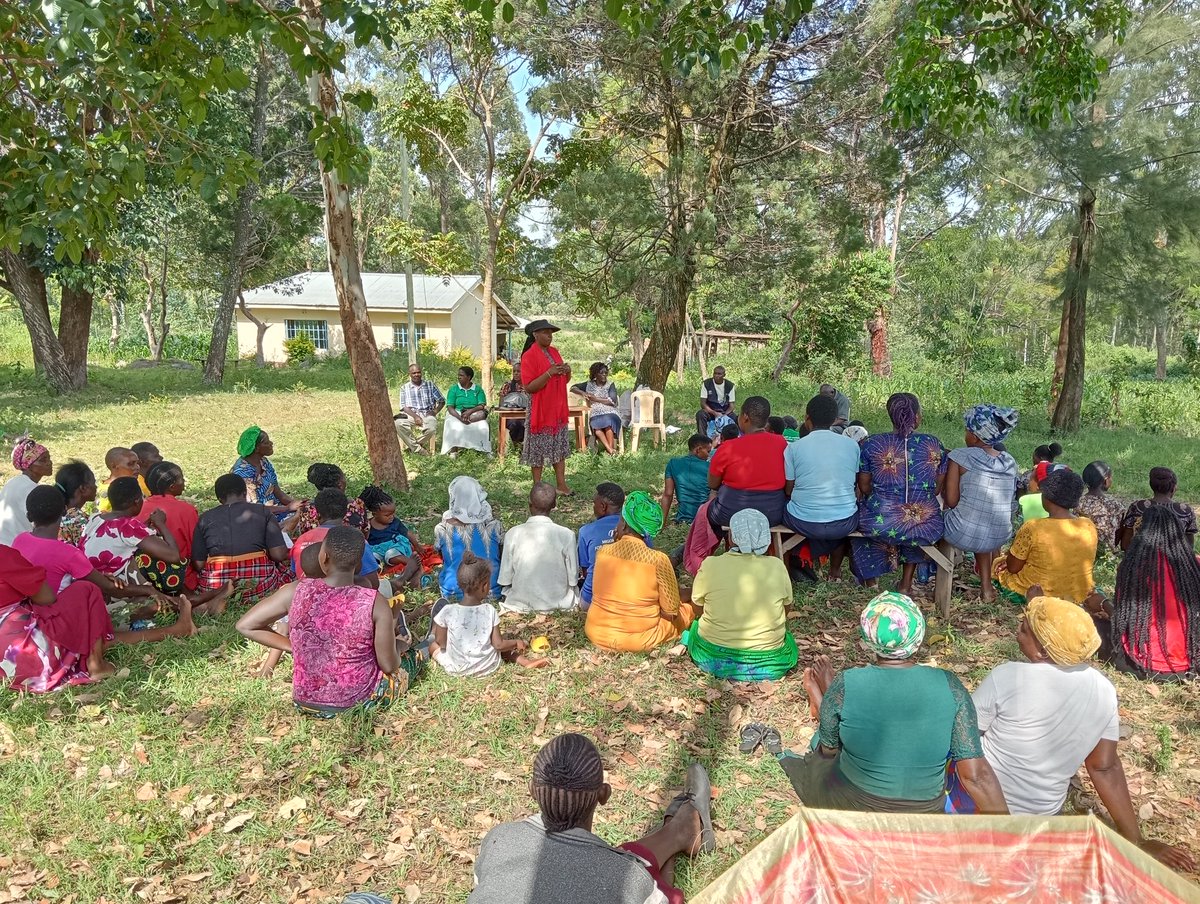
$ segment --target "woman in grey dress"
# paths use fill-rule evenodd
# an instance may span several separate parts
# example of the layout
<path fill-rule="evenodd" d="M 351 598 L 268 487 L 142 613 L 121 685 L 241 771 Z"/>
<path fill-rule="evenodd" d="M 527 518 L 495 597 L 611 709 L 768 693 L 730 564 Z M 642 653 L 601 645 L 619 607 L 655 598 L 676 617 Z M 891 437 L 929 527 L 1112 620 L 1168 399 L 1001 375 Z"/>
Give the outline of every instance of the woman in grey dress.
<path fill-rule="evenodd" d="M 1011 537 L 1018 466 L 1011 455 L 995 448 L 1017 426 L 1018 414 L 1014 409 L 981 403 L 964 414 L 966 446 L 949 452 L 949 462 L 944 488 L 944 538 L 956 548 L 974 553 L 978 572 L 983 576 L 981 594 L 985 602 L 994 601 L 996 592 L 989 578 L 994 556 Z"/>

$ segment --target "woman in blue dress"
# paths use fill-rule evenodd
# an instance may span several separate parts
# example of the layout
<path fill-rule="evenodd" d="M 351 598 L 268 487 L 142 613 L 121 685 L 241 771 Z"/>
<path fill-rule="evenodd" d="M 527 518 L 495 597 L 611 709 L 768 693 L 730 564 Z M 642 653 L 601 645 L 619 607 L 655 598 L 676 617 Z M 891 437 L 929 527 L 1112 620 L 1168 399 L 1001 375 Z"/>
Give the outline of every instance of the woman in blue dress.
<path fill-rule="evenodd" d="M 910 594 L 917 566 L 929 560 L 920 547 L 935 544 L 943 535 L 943 521 L 938 496 L 941 492 L 948 464 L 947 451 L 936 436 L 916 432 L 921 423 L 920 402 L 912 393 L 895 393 L 888 399 L 887 410 L 894 427 L 893 432 L 871 436 L 862 445 L 860 470 L 857 480 L 860 495 L 859 530 L 863 536 L 852 538 L 852 570 L 858 581 L 872 586 L 879 577 L 892 571 L 897 560 L 902 564 L 902 576 L 897 591 Z"/>
<path fill-rule="evenodd" d="M 485 491 L 475 478 L 468 476 L 458 476 L 449 485 L 449 508 L 434 531 L 434 547 L 440 554 L 443 560 L 439 581 L 442 594 L 448 601 L 462 598 L 462 588 L 458 585 L 457 573 L 465 549 L 492 565 L 491 588 L 493 597 L 499 598 L 500 587 L 497 581 L 504 533 L 502 525 L 494 516 Z"/>

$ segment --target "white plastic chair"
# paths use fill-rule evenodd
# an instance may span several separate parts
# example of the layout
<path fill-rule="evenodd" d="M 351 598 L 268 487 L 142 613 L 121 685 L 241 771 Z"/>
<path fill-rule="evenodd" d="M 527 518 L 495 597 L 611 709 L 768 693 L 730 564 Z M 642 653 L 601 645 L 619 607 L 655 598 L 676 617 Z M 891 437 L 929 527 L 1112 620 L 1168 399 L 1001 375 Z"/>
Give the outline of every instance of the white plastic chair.
<path fill-rule="evenodd" d="M 638 449 L 640 434 L 642 430 L 652 430 L 657 432 L 658 442 L 665 446 L 666 440 L 666 426 L 664 420 L 664 397 L 662 393 L 649 389 L 641 389 L 634 392 L 631 399 L 633 416 L 630 423 L 631 443 L 631 452 L 636 453 Z"/>

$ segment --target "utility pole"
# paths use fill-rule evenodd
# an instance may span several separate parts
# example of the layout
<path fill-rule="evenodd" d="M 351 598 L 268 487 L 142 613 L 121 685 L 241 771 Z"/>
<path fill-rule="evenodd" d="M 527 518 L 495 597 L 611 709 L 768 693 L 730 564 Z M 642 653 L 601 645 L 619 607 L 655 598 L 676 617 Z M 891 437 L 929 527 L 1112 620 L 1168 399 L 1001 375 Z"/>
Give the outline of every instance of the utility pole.
<path fill-rule="evenodd" d="M 408 359 L 409 366 L 417 362 L 417 343 L 412 259 L 410 252 L 405 261 L 405 279 L 407 310 Z M 407 225 L 411 220 L 411 183 L 409 150 L 406 138 L 402 133 L 400 139 L 401 171 L 401 210 L 402 218 Z"/>

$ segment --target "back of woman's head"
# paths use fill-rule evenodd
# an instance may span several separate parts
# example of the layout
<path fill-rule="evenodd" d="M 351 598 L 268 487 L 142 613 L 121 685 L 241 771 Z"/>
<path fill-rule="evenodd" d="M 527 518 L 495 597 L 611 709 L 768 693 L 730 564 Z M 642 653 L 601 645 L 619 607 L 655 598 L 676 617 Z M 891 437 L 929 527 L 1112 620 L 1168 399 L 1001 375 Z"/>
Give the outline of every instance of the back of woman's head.
<path fill-rule="evenodd" d="M 478 557 L 467 549 L 463 555 L 456 573 L 459 586 L 464 590 L 485 590 L 490 587 L 492 570 L 491 564 L 488 560 Z"/>
<path fill-rule="evenodd" d="M 371 512 L 375 512 L 384 506 L 390 505 L 394 505 L 394 499 L 385 491 L 380 487 L 373 485 L 368 485 L 363 489 L 358 498 L 362 501 L 366 509 Z"/>
<path fill-rule="evenodd" d="M 152 495 L 164 495 L 170 487 L 182 478 L 182 470 L 177 464 L 167 461 L 162 461 L 152 467 L 149 473 L 145 476 L 146 484 Z"/>
<path fill-rule="evenodd" d="M 321 522 L 334 521 L 342 521 L 346 516 L 348 509 L 348 500 L 345 494 L 339 489 L 335 487 L 321 489 L 315 496 L 312 503 L 315 511 Z"/>
<path fill-rule="evenodd" d="M 1035 462 L 1047 461 L 1052 462 L 1056 460 L 1058 456 L 1062 454 L 1063 448 L 1056 442 L 1046 445 L 1046 444 L 1036 447 L 1033 454 L 1033 458 Z"/>
<path fill-rule="evenodd" d="M 113 511 L 124 511 L 129 509 L 143 498 L 141 488 L 136 478 L 132 477 L 122 477 L 114 480 L 109 484 L 108 497 Z"/>
<path fill-rule="evenodd" d="M 555 737 L 541 749 L 535 758 L 531 783 L 532 793 L 539 807 L 543 824 L 548 832 L 561 832 L 585 824 L 604 792 L 603 764 L 595 743 L 581 734 L 568 733 Z"/>
<path fill-rule="evenodd" d="M 218 502 L 224 503 L 238 496 L 245 498 L 246 494 L 246 484 L 243 478 L 235 474 L 230 473 L 219 476 L 214 485 L 214 494 Z"/>
<path fill-rule="evenodd" d="M 365 539 L 360 531 L 354 528 L 339 526 L 331 528 L 324 538 L 323 544 L 330 566 L 341 571 L 358 572 L 361 566 L 365 547 Z"/>
<path fill-rule="evenodd" d="M 96 484 L 95 475 L 88 465 L 81 461 L 71 460 L 59 468 L 55 475 L 55 484 L 69 502 L 82 487 Z"/>
<path fill-rule="evenodd" d="M 1094 491 L 1103 487 L 1112 473 L 1111 467 L 1101 459 L 1090 463 L 1085 467 L 1082 473 L 1082 478 L 1087 488 Z"/>
<path fill-rule="evenodd" d="M 29 492 L 25 502 L 27 518 L 35 526 L 43 526 L 52 524 L 60 520 L 66 512 L 66 498 L 57 486 L 39 485 Z"/>
<path fill-rule="evenodd" d="M 1064 467 L 1060 467 L 1046 475 L 1045 479 L 1040 482 L 1039 486 L 1044 503 L 1048 502 L 1069 510 L 1075 508 L 1079 503 L 1084 491 L 1084 484 L 1082 478 L 1077 474 Z"/>
<path fill-rule="evenodd" d="M 315 463 L 309 466 L 306 476 L 307 481 L 315 487 L 318 491 L 329 488 L 340 489 L 341 483 L 345 476 L 341 468 L 335 464 L 327 463 Z"/>
<path fill-rule="evenodd" d="M 1168 495 L 1175 493 L 1177 485 L 1177 476 L 1170 468 L 1162 467 L 1156 467 L 1151 469 L 1149 476 L 1149 482 L 1152 493 Z"/>
<path fill-rule="evenodd" d="M 895 432 L 903 436 L 908 436 L 914 432 L 920 420 L 920 404 L 918 398 L 913 393 L 901 392 L 890 396 L 887 402 L 887 412 L 892 422 Z"/>

